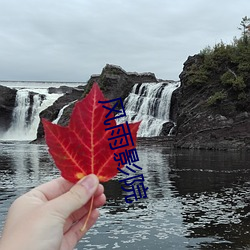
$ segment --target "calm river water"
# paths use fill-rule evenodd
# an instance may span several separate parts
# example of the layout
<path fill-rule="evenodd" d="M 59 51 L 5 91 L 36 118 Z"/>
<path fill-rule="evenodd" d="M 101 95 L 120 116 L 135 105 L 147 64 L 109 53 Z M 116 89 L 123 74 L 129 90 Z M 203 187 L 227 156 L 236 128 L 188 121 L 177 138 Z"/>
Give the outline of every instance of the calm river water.
<path fill-rule="evenodd" d="M 138 165 L 143 167 L 143 174 L 145 178 L 145 186 L 149 187 L 147 199 L 141 199 L 128 205 L 124 200 L 125 195 L 122 191 L 118 181 L 122 176 L 117 177 L 105 184 L 105 192 L 107 196 L 107 203 L 101 210 L 101 216 L 98 222 L 81 241 L 77 246 L 77 250 L 88 249 L 155 249 L 250 249 L 250 156 L 244 153 L 195 151 L 169 151 L 157 146 L 143 147 L 137 146 L 138 153 L 140 160 Z M 21 143 L 12 144 L 0 142 L 0 232 L 9 206 L 14 199 L 31 188 L 58 176 L 59 174 L 47 152 L 46 146 Z"/>

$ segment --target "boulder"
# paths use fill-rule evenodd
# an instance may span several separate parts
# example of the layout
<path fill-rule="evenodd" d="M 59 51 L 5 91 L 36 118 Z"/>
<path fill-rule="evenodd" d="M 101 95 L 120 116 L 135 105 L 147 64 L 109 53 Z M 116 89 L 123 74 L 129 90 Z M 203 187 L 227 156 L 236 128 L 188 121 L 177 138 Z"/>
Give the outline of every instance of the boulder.
<path fill-rule="evenodd" d="M 55 87 L 49 87 L 48 89 L 48 93 L 53 94 L 53 93 L 60 94 L 72 93 L 72 91 L 76 90 L 80 90 L 80 91 L 84 89 L 84 86 L 80 85 L 76 88 L 76 87 L 65 86 Z"/>
<path fill-rule="evenodd" d="M 174 128 L 175 124 L 174 123 L 170 121 L 171 122 L 167 122 L 163 124 L 161 134 L 160 132 L 160 136 L 167 136 L 169 135 L 172 128 Z"/>
<path fill-rule="evenodd" d="M 158 82 L 158 81 L 153 73 L 145 73 L 127 72 L 119 66 L 107 64 L 103 69 L 101 75 L 96 75 L 96 74 L 91 76 L 86 87 L 86 93 L 88 93 L 92 86 L 94 82 L 98 83 L 106 98 L 108 99 L 112 99 L 120 97 L 124 100 L 128 96 L 131 91 L 133 86 L 137 83 L 150 82 Z"/>
<path fill-rule="evenodd" d="M 58 87 L 49 87 L 48 89 L 48 93 L 51 94 L 58 94 L 71 93 L 72 91 L 72 87 L 66 86 L 62 86 Z"/>

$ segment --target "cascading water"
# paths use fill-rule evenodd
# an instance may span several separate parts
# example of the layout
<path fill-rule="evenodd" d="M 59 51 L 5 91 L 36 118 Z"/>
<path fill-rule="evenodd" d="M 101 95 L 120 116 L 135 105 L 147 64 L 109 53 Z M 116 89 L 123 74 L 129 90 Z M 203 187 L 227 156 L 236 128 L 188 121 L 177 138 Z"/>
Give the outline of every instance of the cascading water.
<path fill-rule="evenodd" d="M 21 130 L 24 134 L 27 127 L 26 121 L 26 117 L 28 117 L 28 113 L 30 108 L 30 103 L 29 92 L 27 91 L 19 90 L 17 93 L 15 103 L 15 108 L 13 112 L 12 119 L 12 124 L 8 132 L 11 133 L 12 133 L 18 129 L 20 134 Z"/>
<path fill-rule="evenodd" d="M 117 123 L 121 123 L 127 120 L 129 122 L 142 121 L 137 135 L 140 137 L 150 137 L 159 135 L 162 129 L 163 124 L 169 121 L 169 115 L 172 93 L 181 84 L 178 82 L 162 82 L 158 83 L 151 83 L 135 84 L 132 91 L 128 97 L 126 98 L 124 103 L 127 115 L 125 119 L 119 119 Z M 63 94 L 49 94 L 47 88 L 36 88 L 28 89 L 23 87 L 18 89 L 16 97 L 16 106 L 13 112 L 12 123 L 10 129 L 0 136 L 0 140 L 13 140 L 15 141 L 26 140 L 30 141 L 36 139 L 37 130 L 40 120 L 39 113 L 48 107 Z M 66 107 L 73 103 L 73 101 L 63 107 L 59 113 L 57 118 L 52 123 L 57 123 Z M 33 92 L 32 96 L 29 92 Z"/>
<path fill-rule="evenodd" d="M 151 83 L 135 84 L 131 92 L 124 102 L 125 109 L 126 113 L 126 117 L 118 119 L 118 123 L 122 123 L 126 121 L 131 122 L 142 121 L 139 128 L 137 135 L 139 137 L 147 137 L 158 136 L 162 129 L 163 124 L 169 121 L 169 117 L 171 101 L 172 93 L 176 89 L 180 86 L 180 82 L 162 82 L 158 83 Z"/>
<path fill-rule="evenodd" d="M 58 114 L 57 118 L 56 119 L 52 121 L 52 123 L 57 124 L 63 114 L 64 110 L 72 104 L 76 102 L 78 100 L 75 100 L 62 107 Z"/>
<path fill-rule="evenodd" d="M 38 126 L 40 121 L 39 114 L 42 110 L 46 109 L 48 106 L 52 105 L 54 101 L 58 99 L 62 94 L 48 94 L 48 89 L 19 89 L 16 94 L 15 107 L 13 111 L 12 118 L 12 123 L 9 129 L 1 136 L 1 140 L 28 141 L 36 139 L 36 135 Z M 31 95 L 31 91 L 33 94 Z"/>

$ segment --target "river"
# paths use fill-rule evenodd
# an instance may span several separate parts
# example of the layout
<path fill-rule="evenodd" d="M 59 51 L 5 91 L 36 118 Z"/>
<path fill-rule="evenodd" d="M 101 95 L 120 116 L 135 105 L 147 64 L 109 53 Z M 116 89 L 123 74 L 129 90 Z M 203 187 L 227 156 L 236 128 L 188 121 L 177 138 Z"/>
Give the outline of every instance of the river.
<path fill-rule="evenodd" d="M 107 204 L 100 209 L 101 215 L 97 223 L 77 245 L 78 250 L 86 249 L 90 250 L 101 249 L 178 249 L 250 249 L 250 155 L 246 153 L 180 150 L 170 151 L 158 146 L 142 146 L 138 145 L 137 149 L 140 160 L 139 162 L 145 179 L 145 185 L 149 188 L 147 192 L 148 198 L 128 204 L 123 200 L 125 196 L 118 181 L 123 176 L 119 175 L 104 185 L 107 198 Z M 0 143 L 0 232 L 3 226 L 4 219 L 11 202 L 17 197 L 33 187 L 57 177 L 59 173 L 47 152 L 47 147 L 43 145 L 34 145 L 23 142 L 15 143 Z"/>

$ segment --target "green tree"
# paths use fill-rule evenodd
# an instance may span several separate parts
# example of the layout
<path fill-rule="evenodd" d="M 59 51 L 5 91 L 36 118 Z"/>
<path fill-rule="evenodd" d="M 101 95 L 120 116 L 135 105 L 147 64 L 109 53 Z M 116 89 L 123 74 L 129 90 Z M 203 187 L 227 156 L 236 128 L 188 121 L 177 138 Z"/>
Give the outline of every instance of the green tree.
<path fill-rule="evenodd" d="M 246 15 L 244 18 L 243 16 L 241 23 L 240 21 L 240 26 L 242 26 L 237 28 L 242 31 L 242 37 L 245 43 L 247 44 L 249 36 L 250 36 L 250 17 L 249 19 Z"/>

